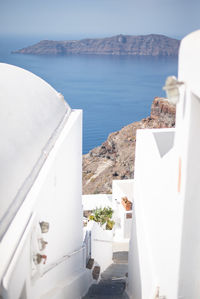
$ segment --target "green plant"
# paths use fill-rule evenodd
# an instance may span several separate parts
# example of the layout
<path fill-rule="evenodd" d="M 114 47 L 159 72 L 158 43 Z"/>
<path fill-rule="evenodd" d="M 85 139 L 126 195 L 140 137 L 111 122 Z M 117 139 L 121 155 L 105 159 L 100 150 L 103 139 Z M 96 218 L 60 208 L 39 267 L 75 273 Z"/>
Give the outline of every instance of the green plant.
<path fill-rule="evenodd" d="M 107 230 L 112 230 L 115 223 L 113 220 L 107 220 L 106 229 Z"/>
<path fill-rule="evenodd" d="M 106 229 L 111 231 L 115 223 L 112 219 L 113 212 L 112 208 L 108 207 L 103 207 L 105 208 L 96 208 L 89 217 L 89 220 L 92 220 L 99 223 L 101 226 L 106 223 Z"/>

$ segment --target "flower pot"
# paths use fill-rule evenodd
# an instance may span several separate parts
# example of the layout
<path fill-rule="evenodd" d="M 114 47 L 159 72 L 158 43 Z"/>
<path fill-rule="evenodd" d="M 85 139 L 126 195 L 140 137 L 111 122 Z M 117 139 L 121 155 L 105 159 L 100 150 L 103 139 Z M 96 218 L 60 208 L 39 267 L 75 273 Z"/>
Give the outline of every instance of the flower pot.
<path fill-rule="evenodd" d="M 128 211 L 132 210 L 132 202 L 128 200 L 128 198 L 127 197 L 123 197 L 121 201 L 122 204 L 126 211 Z"/>

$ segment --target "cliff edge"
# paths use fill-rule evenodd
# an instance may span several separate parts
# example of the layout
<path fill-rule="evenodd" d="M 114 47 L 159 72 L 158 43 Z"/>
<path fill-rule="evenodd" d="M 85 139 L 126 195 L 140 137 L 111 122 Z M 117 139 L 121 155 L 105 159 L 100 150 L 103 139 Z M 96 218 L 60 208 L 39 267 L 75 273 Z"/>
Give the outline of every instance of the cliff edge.
<path fill-rule="evenodd" d="M 175 126 L 175 119 L 176 109 L 174 105 L 168 102 L 168 100 L 164 98 L 158 98 L 156 97 L 153 102 L 151 108 L 151 115 L 137 122 L 134 122 L 124 127 L 120 130 L 109 135 L 107 140 L 100 146 L 93 149 L 87 154 L 83 156 L 83 194 L 104 193 L 111 193 L 112 189 L 112 179 L 129 179 L 134 177 L 134 164 L 135 156 L 136 134 L 137 129 L 152 128 L 170 128 Z"/>

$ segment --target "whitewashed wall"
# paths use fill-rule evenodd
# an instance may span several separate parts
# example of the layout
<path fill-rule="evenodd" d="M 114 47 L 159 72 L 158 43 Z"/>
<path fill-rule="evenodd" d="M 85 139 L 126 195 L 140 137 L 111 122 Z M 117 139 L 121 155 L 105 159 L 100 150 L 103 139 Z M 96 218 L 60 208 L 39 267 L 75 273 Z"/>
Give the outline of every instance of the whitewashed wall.
<path fill-rule="evenodd" d="M 127 218 L 125 214 L 130 213 L 133 211 L 127 212 L 126 211 L 121 202 L 122 198 L 123 197 L 127 197 L 132 203 L 133 201 L 133 195 L 134 181 L 133 179 L 129 179 L 127 180 L 113 180 L 112 185 L 112 196 L 113 206 L 115 206 L 113 217 L 114 220 L 116 224 L 115 225 L 115 241 L 119 240 L 124 241 L 127 239 L 127 242 L 130 237 L 132 218 Z"/>
<path fill-rule="evenodd" d="M 184 204 L 183 222 L 180 265 L 179 276 L 179 290 L 178 294 L 179 298 L 191 298 L 196 299 L 200 298 L 200 224 L 200 219 L 199 215 L 200 207 L 200 185 L 199 181 L 200 173 L 200 105 L 200 86 L 199 82 L 200 72 L 200 31 L 196 31 L 185 38 L 182 43 L 179 61 L 179 80 L 186 82 L 182 92 L 182 100 L 179 104 L 180 110 L 178 121 L 179 125 L 178 128 L 180 137 L 177 141 L 177 146 L 179 146 L 180 157 L 182 160 L 182 177 L 181 188 L 182 200 Z"/>
<path fill-rule="evenodd" d="M 184 206 L 181 253 L 180 270 L 180 274 L 179 295 L 183 298 L 193 298 L 195 299 L 200 298 L 200 254 L 199 250 L 200 246 L 200 219 L 199 215 L 200 207 L 200 184 L 199 180 L 200 174 L 200 164 L 199 160 L 200 148 L 199 136 L 200 128 L 200 96 L 199 98 L 191 94 L 190 103 L 190 123 L 188 132 L 188 136 L 185 136 L 186 140 L 188 137 L 187 155 L 183 166 L 182 173 L 184 181 L 181 182 L 186 184 L 182 191 Z"/>
<path fill-rule="evenodd" d="M 91 243 L 92 247 L 91 254 L 95 261 L 100 267 L 100 271 L 102 272 L 108 267 L 112 264 L 113 251 L 112 247 L 113 235 L 113 230 L 106 230 L 101 227 L 97 222 L 93 222 L 91 226 L 91 239 L 92 239 Z"/>
<path fill-rule="evenodd" d="M 113 180 L 112 183 L 112 193 L 113 203 L 115 203 L 117 201 L 121 203 L 121 198 L 125 196 L 127 196 L 130 201 L 132 202 L 133 200 L 133 179 L 129 179 L 127 180 Z"/>
<path fill-rule="evenodd" d="M 160 294 L 168 297 L 166 298 L 176 298 L 177 290 L 181 228 L 181 201 L 174 195 L 177 194 L 178 172 L 178 160 L 175 152 L 173 148 L 169 150 L 174 129 L 162 129 L 160 130 L 138 130 L 137 135 L 134 193 L 135 221 L 133 221 L 129 268 L 129 293 L 132 298 L 137 299 L 141 298 L 145 299 L 153 297 L 157 287 L 160 287 Z M 162 152 L 159 146 L 159 144 L 155 138 L 156 134 L 162 134 L 162 140 L 166 139 L 165 143 L 162 142 Z M 135 267 L 139 268 L 137 280 L 135 278 Z M 163 157 L 163 150 L 165 154 Z"/>
<path fill-rule="evenodd" d="M 166 296 L 166 298 L 175 298 L 196 299 L 200 298 L 200 219 L 199 215 L 200 207 L 200 186 L 199 182 L 200 164 L 199 160 L 200 146 L 199 140 L 200 124 L 200 90 L 199 86 L 200 54 L 200 30 L 186 37 L 181 44 L 179 59 L 179 81 L 185 82 L 180 88 L 180 98 L 177 105 L 176 122 L 176 132 L 174 140 L 174 146 L 170 151 L 171 137 L 165 133 L 173 130 L 154 130 L 138 131 L 136 150 L 136 166 L 134 192 L 135 212 L 136 221 L 133 225 L 129 265 L 129 288 L 130 298 L 139 299 L 153 298 L 156 293 L 156 287 L 160 288 L 158 296 Z M 160 131 L 161 135 L 156 137 Z"/>
<path fill-rule="evenodd" d="M 17 250 L 13 251 L 14 256 L 8 268 L 5 263 L 2 279 L 3 288 L 1 290 L 4 298 L 18 298 L 18 294 L 21 294 L 21 298 L 69 298 L 73 299 L 80 298 L 83 293 L 87 291 L 87 275 L 85 275 L 85 266 L 83 258 L 82 240 L 82 210 L 81 197 L 82 189 L 81 187 L 82 151 L 81 147 L 82 143 L 82 112 L 77 110 L 72 112 L 54 147 L 50 153 L 39 175 L 20 210 L 9 230 L 6 237 L 2 241 L 0 245 L 0 253 L 5 253 L 6 246 L 8 246 L 11 238 L 14 250 L 15 242 L 17 245 L 19 232 L 26 227 L 28 218 L 33 214 L 25 233 L 22 236 Z M 47 255 L 47 261 L 45 265 L 42 264 L 38 267 L 34 267 L 32 263 L 32 256 L 37 252 L 37 239 L 39 235 L 39 221 L 48 221 L 50 225 L 49 233 L 41 235 L 48 243 L 46 249 L 42 253 Z"/>

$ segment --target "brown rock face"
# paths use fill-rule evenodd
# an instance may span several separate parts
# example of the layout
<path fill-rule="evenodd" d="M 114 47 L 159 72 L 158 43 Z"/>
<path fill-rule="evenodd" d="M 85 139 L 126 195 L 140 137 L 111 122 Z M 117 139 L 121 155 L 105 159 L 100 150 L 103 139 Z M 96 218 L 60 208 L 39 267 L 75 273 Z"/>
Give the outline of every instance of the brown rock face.
<path fill-rule="evenodd" d="M 174 127 L 175 123 L 176 106 L 171 103 L 170 103 L 165 99 L 160 98 L 156 97 L 153 102 L 152 104 L 151 111 L 151 117 L 152 119 L 156 119 L 161 122 L 162 121 L 164 125 L 164 127 Z"/>
<path fill-rule="evenodd" d="M 132 123 L 118 131 L 110 134 L 105 142 L 100 146 L 92 150 L 87 154 L 83 156 L 83 194 L 102 193 L 111 193 L 112 189 L 112 179 L 127 179 L 135 177 L 134 176 L 135 144 L 136 144 L 136 133 L 137 129 L 152 128 L 169 128 L 175 126 L 175 119 L 176 107 L 163 98 L 155 98 L 152 104 L 151 111 L 151 116 L 141 120 L 141 121 Z"/>

